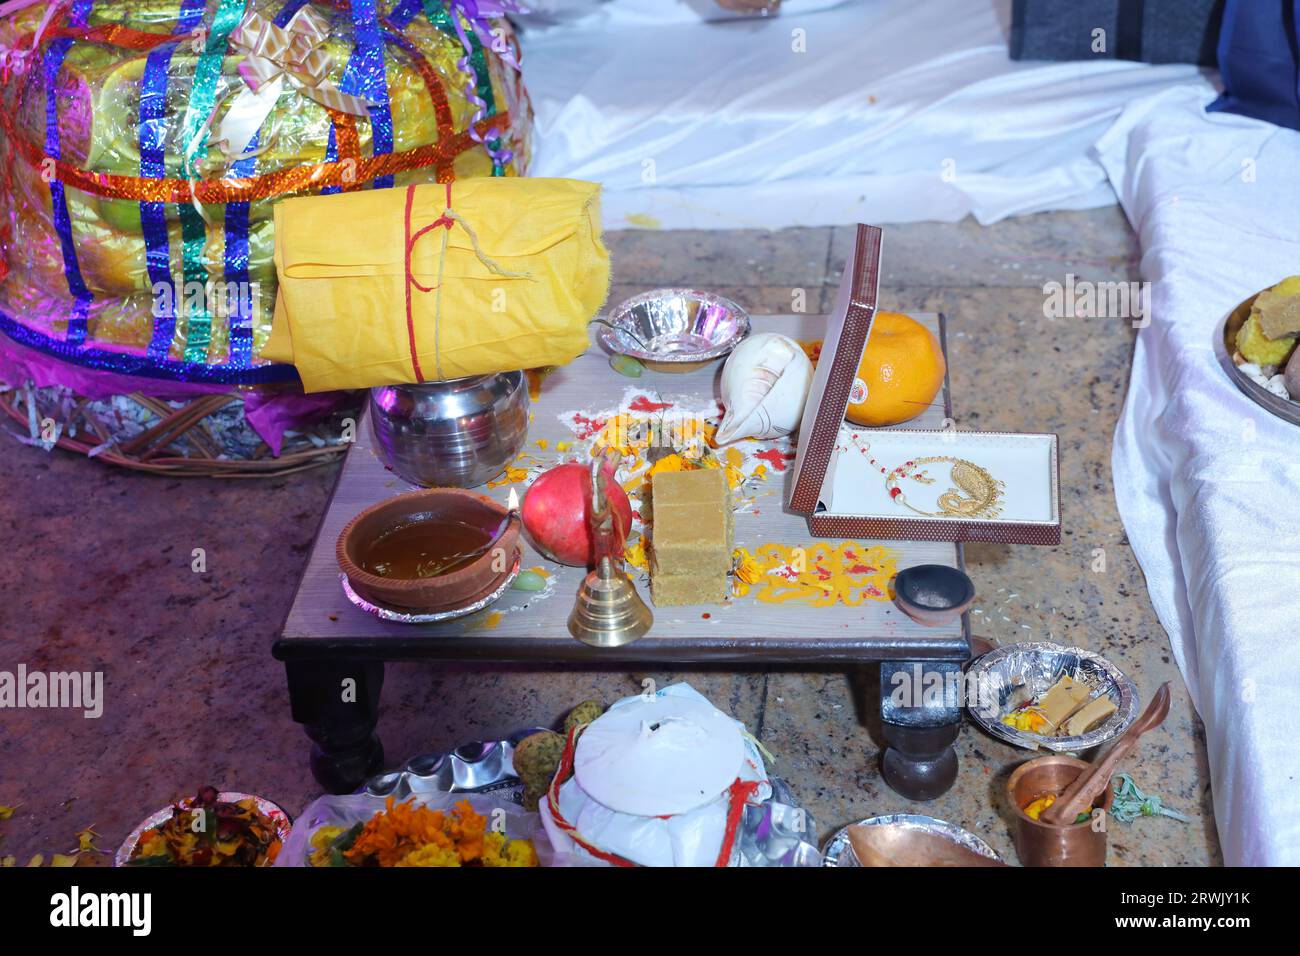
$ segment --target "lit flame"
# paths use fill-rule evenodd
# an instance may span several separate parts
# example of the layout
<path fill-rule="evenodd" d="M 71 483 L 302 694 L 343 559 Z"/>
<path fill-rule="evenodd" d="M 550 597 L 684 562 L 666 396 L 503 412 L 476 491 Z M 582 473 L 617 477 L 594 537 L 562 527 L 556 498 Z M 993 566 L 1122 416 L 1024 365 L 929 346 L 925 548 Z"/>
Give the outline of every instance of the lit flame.
<path fill-rule="evenodd" d="M 511 488 L 508 497 L 508 510 L 511 512 L 515 512 L 519 510 L 519 500 L 517 492 L 514 488 Z"/>

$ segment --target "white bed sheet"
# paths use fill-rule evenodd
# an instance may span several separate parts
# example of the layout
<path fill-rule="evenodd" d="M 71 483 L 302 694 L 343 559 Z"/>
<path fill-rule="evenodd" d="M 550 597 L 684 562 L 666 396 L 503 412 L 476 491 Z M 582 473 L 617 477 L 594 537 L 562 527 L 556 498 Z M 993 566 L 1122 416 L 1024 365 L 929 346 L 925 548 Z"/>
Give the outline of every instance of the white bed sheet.
<path fill-rule="evenodd" d="M 854 222 L 955 221 L 970 213 L 983 223 L 1045 209 L 1090 208 L 1114 202 L 1114 194 L 1090 148 L 1128 102 L 1185 83 L 1210 89 L 1196 67 L 1103 61 L 1080 63 L 1014 63 L 1006 53 L 1009 0 L 852 0 L 830 9 L 801 13 L 792 8 L 776 18 L 706 23 L 685 16 L 668 0 L 662 25 L 647 23 L 644 0 L 614 0 L 583 19 L 524 33 L 524 73 L 537 117 L 533 175 L 583 178 L 603 183 L 606 228 L 769 228 Z M 794 52 L 795 31 L 801 31 L 806 52 Z"/>
<path fill-rule="evenodd" d="M 1117 504 L 1155 607 L 1206 729 L 1216 820 L 1226 863 L 1237 865 L 1300 865 L 1300 743 L 1300 508 L 1300 429 L 1267 413 L 1237 390 L 1219 365 L 1212 343 L 1227 312 L 1252 293 L 1300 269 L 1300 133 L 1241 117 L 1203 111 L 1208 97 L 1180 89 L 1132 105 L 1097 147 L 1143 248 L 1142 277 L 1152 283 L 1151 324 L 1139 333 L 1128 395 L 1114 441 L 1112 468 Z"/>
<path fill-rule="evenodd" d="M 525 69 L 538 117 L 537 175 L 572 176 L 604 182 L 606 226 L 727 228 L 959 219 L 969 212 L 983 223 L 1039 210 L 1095 207 L 1120 199 L 1142 242 L 1142 278 L 1152 282 L 1151 325 L 1139 334 L 1129 392 L 1115 439 L 1112 467 L 1118 507 L 1156 608 L 1206 729 L 1216 820 L 1228 864 L 1300 864 L 1300 792 L 1293 783 L 1300 752 L 1293 730 L 1300 722 L 1300 430 L 1268 415 L 1236 390 L 1217 364 L 1212 342 L 1222 318 L 1240 299 L 1300 268 L 1300 133 L 1203 109 L 1216 90 L 1196 68 L 1119 63 L 1015 64 L 1006 57 L 1007 0 L 853 0 L 838 9 L 770 20 L 708 25 L 680 22 L 632 28 L 613 11 L 527 37 Z M 806 29 L 808 53 L 790 52 L 791 29 Z M 956 177 L 940 176 L 948 159 Z"/>

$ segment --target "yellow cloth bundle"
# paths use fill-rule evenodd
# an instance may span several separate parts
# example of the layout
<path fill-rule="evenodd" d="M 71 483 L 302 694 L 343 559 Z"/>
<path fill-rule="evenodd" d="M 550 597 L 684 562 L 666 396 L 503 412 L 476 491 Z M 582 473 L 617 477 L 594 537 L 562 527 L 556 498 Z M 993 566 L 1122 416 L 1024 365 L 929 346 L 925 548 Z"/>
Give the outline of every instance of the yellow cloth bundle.
<path fill-rule="evenodd" d="M 604 303 L 609 281 L 609 258 L 600 238 L 599 185 L 574 180 L 496 177 L 463 179 L 458 182 L 286 199 L 275 206 L 275 262 L 279 286 L 271 336 L 261 353 L 266 359 L 295 364 L 307 392 L 448 379 L 569 362 L 588 348 L 587 324 Z"/>

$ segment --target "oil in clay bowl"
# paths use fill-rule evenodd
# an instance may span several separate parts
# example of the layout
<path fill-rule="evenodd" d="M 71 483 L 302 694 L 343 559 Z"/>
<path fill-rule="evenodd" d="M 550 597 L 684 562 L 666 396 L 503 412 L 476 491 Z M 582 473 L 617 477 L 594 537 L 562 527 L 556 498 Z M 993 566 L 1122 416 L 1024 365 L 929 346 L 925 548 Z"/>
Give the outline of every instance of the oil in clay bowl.
<path fill-rule="evenodd" d="M 337 562 L 354 590 L 368 600 L 397 609 L 430 612 L 455 609 L 490 591 L 509 573 L 519 541 L 520 522 L 514 517 L 507 521 L 507 508 L 489 498 L 463 489 L 438 488 L 399 495 L 376 504 L 359 513 L 341 532 L 336 549 Z"/>

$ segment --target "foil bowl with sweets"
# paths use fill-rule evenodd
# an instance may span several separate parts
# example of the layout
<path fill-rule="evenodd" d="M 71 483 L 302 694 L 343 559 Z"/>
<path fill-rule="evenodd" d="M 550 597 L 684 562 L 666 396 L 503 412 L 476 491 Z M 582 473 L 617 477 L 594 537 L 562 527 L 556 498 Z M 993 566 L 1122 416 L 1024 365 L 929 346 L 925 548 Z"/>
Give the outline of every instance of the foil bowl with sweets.
<path fill-rule="evenodd" d="M 993 736 L 1024 749 L 1074 753 L 1089 750 L 1120 735 L 1137 716 L 1138 696 L 1135 684 L 1118 667 L 1094 651 L 1047 642 L 1022 642 L 998 647 L 973 661 L 967 670 L 967 686 L 975 689 L 976 698 L 967 708 L 972 719 Z"/>

